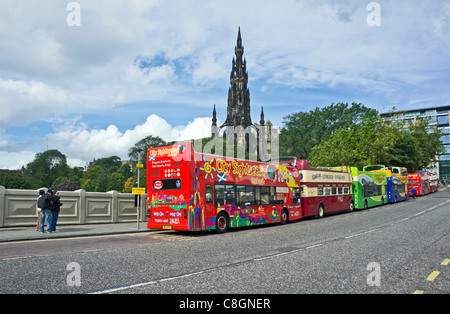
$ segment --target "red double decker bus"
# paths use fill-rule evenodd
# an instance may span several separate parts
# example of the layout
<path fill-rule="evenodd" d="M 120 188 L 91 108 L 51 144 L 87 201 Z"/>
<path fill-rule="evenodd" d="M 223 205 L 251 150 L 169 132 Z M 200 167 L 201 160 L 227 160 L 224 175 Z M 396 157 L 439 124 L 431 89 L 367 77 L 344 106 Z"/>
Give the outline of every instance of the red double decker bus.
<path fill-rule="evenodd" d="M 326 214 L 344 211 L 353 211 L 354 207 L 352 189 L 353 181 L 350 167 L 345 166 L 328 168 L 311 168 L 307 160 L 300 160 L 297 167 L 300 173 L 301 187 L 301 192 L 302 214 L 304 217 L 313 216 L 321 218 Z"/>
<path fill-rule="evenodd" d="M 302 218 L 300 195 L 299 174 L 297 168 L 278 164 L 263 163 L 198 153 L 194 151 L 191 141 L 169 146 L 149 149 L 147 158 L 148 164 L 147 170 L 148 190 L 148 228 L 191 231 L 214 230 L 219 233 L 225 232 L 230 228 L 275 223 L 284 223 Z"/>
<path fill-rule="evenodd" d="M 430 177 L 426 171 L 417 171 L 417 173 L 408 174 L 409 188 L 408 187 L 409 192 L 409 196 L 412 196 L 412 189 L 415 188 L 417 192 L 416 196 L 426 195 L 430 193 Z"/>

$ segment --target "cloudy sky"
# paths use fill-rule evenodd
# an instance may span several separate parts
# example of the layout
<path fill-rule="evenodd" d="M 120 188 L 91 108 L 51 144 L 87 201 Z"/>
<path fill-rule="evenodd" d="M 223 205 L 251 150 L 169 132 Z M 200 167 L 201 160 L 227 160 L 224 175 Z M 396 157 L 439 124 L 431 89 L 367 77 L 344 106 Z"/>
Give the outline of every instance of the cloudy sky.
<path fill-rule="evenodd" d="M 379 0 L 381 26 L 369 26 L 367 18 L 377 12 L 368 10 L 369 1 L 357 0 L 238 0 L 78 0 L 79 9 L 67 10 L 70 1 L 56 0 L 0 0 L 0 169 L 17 169 L 33 160 L 36 153 L 55 148 L 67 155 L 70 165 L 85 165 L 86 161 L 116 155 L 126 160 L 128 149 L 141 139 L 149 135 L 159 136 L 168 141 L 209 136 L 213 104 L 217 105 L 218 119 L 223 122 L 226 117 L 227 92 L 238 27 L 241 27 L 248 72 L 253 122 L 259 121 L 261 105 L 272 124 L 282 127 L 282 118 L 290 113 L 305 111 L 339 102 L 361 102 L 384 113 L 392 108 L 408 109 L 450 104 L 450 3 L 446 0 Z M 79 20 L 81 25 L 69 26 Z"/>

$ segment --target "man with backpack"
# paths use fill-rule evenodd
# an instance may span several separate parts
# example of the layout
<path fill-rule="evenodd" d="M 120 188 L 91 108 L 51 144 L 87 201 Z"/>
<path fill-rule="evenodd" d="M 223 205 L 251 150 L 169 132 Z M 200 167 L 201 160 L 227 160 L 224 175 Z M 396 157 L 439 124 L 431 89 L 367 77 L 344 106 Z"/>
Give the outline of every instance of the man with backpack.
<path fill-rule="evenodd" d="M 52 190 L 48 190 L 47 193 L 42 195 L 38 200 L 38 207 L 41 208 L 40 233 L 45 233 L 44 225 L 45 223 L 45 218 L 47 221 L 47 230 L 48 232 L 52 232 L 52 223 L 53 217 L 50 205 L 51 205 L 52 194 Z"/>

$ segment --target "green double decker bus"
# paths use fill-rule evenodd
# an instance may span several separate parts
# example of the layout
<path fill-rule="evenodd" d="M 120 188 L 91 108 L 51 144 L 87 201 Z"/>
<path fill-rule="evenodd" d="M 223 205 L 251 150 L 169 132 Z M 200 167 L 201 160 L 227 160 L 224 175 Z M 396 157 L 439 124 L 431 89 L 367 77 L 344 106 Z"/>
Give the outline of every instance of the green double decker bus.
<path fill-rule="evenodd" d="M 359 169 L 355 167 L 351 167 L 351 172 L 353 179 L 353 193 L 354 209 L 365 209 L 376 206 L 386 204 L 388 200 L 387 193 L 387 180 L 385 172 L 359 171 Z"/>

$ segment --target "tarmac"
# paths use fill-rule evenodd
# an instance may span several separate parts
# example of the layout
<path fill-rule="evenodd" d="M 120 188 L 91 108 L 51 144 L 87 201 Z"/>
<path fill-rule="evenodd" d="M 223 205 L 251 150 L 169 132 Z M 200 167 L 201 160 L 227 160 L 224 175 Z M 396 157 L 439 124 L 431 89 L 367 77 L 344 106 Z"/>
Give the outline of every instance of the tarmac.
<path fill-rule="evenodd" d="M 0 243 L 5 242 L 29 241 L 42 240 L 46 240 L 62 238 L 68 238 L 96 236 L 106 235 L 123 234 L 138 233 L 151 232 L 151 230 L 147 228 L 147 222 L 141 222 L 138 229 L 137 221 L 132 223 L 120 223 L 98 224 L 72 225 L 63 225 L 59 226 L 57 225 L 55 233 L 43 233 L 36 231 L 36 227 L 8 227 L 0 228 Z"/>

